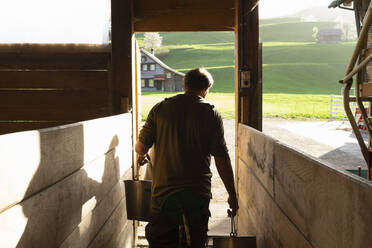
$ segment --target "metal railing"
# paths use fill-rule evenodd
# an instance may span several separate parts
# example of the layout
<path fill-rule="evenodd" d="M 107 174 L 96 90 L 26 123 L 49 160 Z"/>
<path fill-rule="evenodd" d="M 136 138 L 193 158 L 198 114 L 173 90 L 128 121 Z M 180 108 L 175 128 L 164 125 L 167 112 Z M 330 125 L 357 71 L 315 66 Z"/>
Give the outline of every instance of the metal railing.
<path fill-rule="evenodd" d="M 365 57 L 365 50 L 367 46 L 367 37 L 372 21 L 372 2 L 371 2 L 364 18 L 362 28 L 355 48 L 347 68 L 344 79 L 339 82 L 343 84 L 343 91 L 344 107 L 345 111 L 355 135 L 358 141 L 361 151 L 369 169 L 369 179 L 372 180 L 371 169 L 372 159 L 370 159 L 372 152 L 367 147 L 364 141 L 358 126 L 351 108 L 350 103 L 355 102 L 359 108 L 366 127 L 370 138 L 371 137 L 372 129 L 372 124 L 369 118 L 365 107 L 364 106 L 363 102 L 372 101 L 372 96 L 362 97 L 360 95 L 360 90 L 364 80 L 364 75 L 365 67 L 372 59 L 372 53 Z M 350 92 L 353 84 L 353 76 L 356 75 L 356 80 L 355 89 L 357 94 L 353 97 L 350 96 Z"/>

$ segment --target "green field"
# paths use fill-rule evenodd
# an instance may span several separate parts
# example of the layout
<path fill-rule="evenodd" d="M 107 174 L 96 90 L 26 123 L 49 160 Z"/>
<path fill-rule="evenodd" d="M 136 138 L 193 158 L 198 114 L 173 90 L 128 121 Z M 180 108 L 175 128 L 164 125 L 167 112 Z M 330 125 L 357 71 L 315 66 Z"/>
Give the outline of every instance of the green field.
<path fill-rule="evenodd" d="M 293 94 L 263 94 L 263 113 L 265 117 L 298 118 L 303 119 L 307 118 L 318 119 L 327 119 L 329 116 L 330 95 Z M 207 95 L 206 100 L 213 104 L 219 111 L 224 118 L 230 119 L 235 117 L 234 93 L 211 93 Z M 142 119 L 145 120 L 149 111 L 153 105 L 167 97 L 175 95 L 180 93 L 144 93 L 142 97 Z"/>
<path fill-rule="evenodd" d="M 263 108 L 265 116 L 275 116 L 287 118 L 315 118 L 326 119 L 329 115 L 330 94 L 340 94 L 340 86 L 337 81 L 342 78 L 348 60 L 352 53 L 355 43 L 318 44 L 314 42 L 311 36 L 313 26 L 328 28 L 335 24 L 331 22 L 299 22 L 292 18 L 278 18 L 261 21 L 260 34 L 263 44 Z M 173 68 L 183 72 L 196 67 L 202 66 L 209 70 L 215 79 L 215 83 L 208 98 L 220 111 L 224 118 L 234 118 L 234 34 L 230 32 L 210 32 L 206 33 L 200 32 L 186 33 L 161 33 L 163 40 L 163 46 L 168 52 L 161 55 L 161 59 L 167 64 Z M 154 103 L 173 93 L 149 93 L 143 92 L 143 118 Z M 143 35 L 139 34 L 136 38 L 142 43 Z"/>

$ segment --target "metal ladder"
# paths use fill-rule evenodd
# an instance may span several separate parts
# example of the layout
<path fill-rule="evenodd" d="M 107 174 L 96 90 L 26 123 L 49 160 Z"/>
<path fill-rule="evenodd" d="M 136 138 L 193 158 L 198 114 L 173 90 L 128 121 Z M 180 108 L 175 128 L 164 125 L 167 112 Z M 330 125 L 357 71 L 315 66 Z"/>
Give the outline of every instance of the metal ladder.
<path fill-rule="evenodd" d="M 357 43 L 347 68 L 344 79 L 339 82 L 343 84 L 344 107 L 346 114 L 356 137 L 367 165 L 368 169 L 368 177 L 372 182 L 372 149 L 371 145 L 372 129 L 372 119 L 364 104 L 366 102 L 372 102 L 372 64 L 370 67 L 369 63 L 372 59 L 372 31 L 369 31 L 372 23 L 372 2 L 369 6 L 364 18 Z M 360 130 L 351 109 L 350 103 L 356 102 L 361 112 L 361 114 L 368 132 L 369 137 L 368 148 L 364 141 Z M 350 93 L 353 83 L 353 76 L 356 75 L 355 90 L 355 97 L 351 97 Z"/>

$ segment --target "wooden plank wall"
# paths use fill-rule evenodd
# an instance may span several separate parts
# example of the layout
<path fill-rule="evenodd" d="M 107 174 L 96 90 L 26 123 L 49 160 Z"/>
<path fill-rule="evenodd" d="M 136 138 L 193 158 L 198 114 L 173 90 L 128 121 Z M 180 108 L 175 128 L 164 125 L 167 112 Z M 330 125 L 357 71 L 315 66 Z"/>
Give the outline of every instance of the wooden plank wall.
<path fill-rule="evenodd" d="M 133 227 L 132 222 L 126 219 L 125 193 L 122 179 L 132 177 L 132 121 L 131 114 L 123 114 L 116 116 L 108 117 L 69 125 L 35 131 L 19 132 L 0 136 L 0 248 L 19 247 L 75 247 L 79 248 L 88 247 L 132 247 L 134 242 Z"/>
<path fill-rule="evenodd" d="M 331 247 L 346 248 L 372 247 L 372 209 L 372 183 L 368 181 L 318 161 L 283 144 L 250 127 L 240 124 L 238 128 L 238 183 L 239 200 L 238 227 L 239 234 L 257 234 L 258 248 L 268 247 L 273 248 L 279 247 L 294 248 L 327 248 Z"/>
<path fill-rule="evenodd" d="M 78 45 L 74 44 L 58 45 L 28 44 L 0 45 L 0 134 L 48 127 L 111 115 L 111 104 L 109 88 L 109 74 L 110 50 L 108 46 L 96 45 Z"/>

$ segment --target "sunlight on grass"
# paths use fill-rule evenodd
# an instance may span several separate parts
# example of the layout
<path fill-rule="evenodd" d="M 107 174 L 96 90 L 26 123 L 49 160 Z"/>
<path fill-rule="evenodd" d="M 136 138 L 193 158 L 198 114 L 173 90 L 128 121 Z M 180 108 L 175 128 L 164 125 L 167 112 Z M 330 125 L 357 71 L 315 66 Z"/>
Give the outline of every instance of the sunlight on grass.
<path fill-rule="evenodd" d="M 330 99 L 330 94 L 340 94 L 341 86 L 338 82 L 344 75 L 346 66 L 355 46 L 355 42 L 348 42 L 329 44 L 315 43 L 312 34 L 312 30 L 315 25 L 319 28 L 330 28 L 334 26 L 334 22 L 302 22 L 296 18 L 291 17 L 263 21 L 260 25 L 260 37 L 263 42 L 263 115 L 269 117 L 327 119 L 329 115 Z M 210 71 L 215 81 L 207 100 L 216 106 L 224 118 L 234 118 L 235 113 L 234 84 L 234 34 L 230 32 L 180 32 L 176 33 L 160 33 L 163 37 L 163 46 L 170 51 L 162 55 L 162 61 L 171 67 L 184 73 L 195 67 L 203 67 Z M 145 92 L 143 96 L 143 119 L 147 116 L 148 112 L 154 104 L 168 97 L 178 93 L 151 93 Z M 144 35 L 140 33 L 137 37 L 142 40 Z"/>
<path fill-rule="evenodd" d="M 263 45 L 263 47 L 276 47 L 289 46 L 293 47 L 294 46 L 302 46 L 316 43 L 314 42 L 264 42 Z"/>
<path fill-rule="evenodd" d="M 295 118 L 329 119 L 330 103 L 330 95 L 321 95 L 299 94 L 263 94 L 263 115 L 267 117 Z"/>
<path fill-rule="evenodd" d="M 295 94 L 263 94 L 263 115 L 267 117 L 298 118 L 329 119 L 330 96 L 328 95 Z M 209 93 L 206 100 L 215 106 L 221 114 L 224 119 L 231 119 L 235 117 L 235 97 L 234 93 Z M 141 99 L 142 109 L 142 119 L 145 120 L 152 106 L 164 99 L 164 98 L 173 96 L 181 93 L 152 93 L 144 92 Z"/>
<path fill-rule="evenodd" d="M 221 50 L 225 50 L 234 49 L 234 43 L 221 43 L 217 44 L 202 44 L 184 45 L 173 45 L 165 46 L 169 49 L 192 49 L 209 50 L 214 50 L 218 51 Z"/>
<path fill-rule="evenodd" d="M 204 66 L 202 67 L 208 70 L 226 69 L 233 69 L 236 67 L 233 65 L 229 65 L 225 66 Z M 182 68 L 184 69 L 180 69 L 180 71 L 186 72 L 194 68 Z"/>

